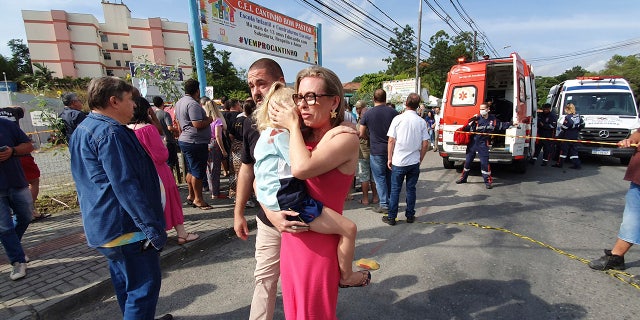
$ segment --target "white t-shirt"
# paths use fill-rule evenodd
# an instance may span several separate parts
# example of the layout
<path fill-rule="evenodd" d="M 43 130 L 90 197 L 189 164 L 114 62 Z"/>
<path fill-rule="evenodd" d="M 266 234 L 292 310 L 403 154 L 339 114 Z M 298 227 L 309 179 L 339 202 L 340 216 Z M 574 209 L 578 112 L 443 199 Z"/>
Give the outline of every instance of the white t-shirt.
<path fill-rule="evenodd" d="M 431 139 L 427 129 L 426 121 L 417 115 L 416 111 L 407 109 L 403 113 L 393 118 L 390 126 L 387 135 L 396 139 L 392 157 L 392 164 L 395 166 L 407 166 L 416 164 L 420 162 L 420 151 L 422 147 L 422 142 Z"/>

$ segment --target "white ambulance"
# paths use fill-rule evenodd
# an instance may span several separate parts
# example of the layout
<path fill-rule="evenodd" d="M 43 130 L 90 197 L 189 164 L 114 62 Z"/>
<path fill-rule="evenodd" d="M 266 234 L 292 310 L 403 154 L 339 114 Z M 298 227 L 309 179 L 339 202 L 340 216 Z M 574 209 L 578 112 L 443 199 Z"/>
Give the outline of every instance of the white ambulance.
<path fill-rule="evenodd" d="M 547 102 L 551 104 L 553 109 L 559 116 L 559 124 L 562 120 L 565 106 L 570 103 L 574 104 L 577 113 L 583 117 L 585 122 L 585 127 L 581 130 L 579 139 L 586 142 L 579 144 L 578 151 L 583 154 L 589 154 L 603 156 L 611 156 L 619 158 L 622 164 L 627 165 L 636 148 L 617 148 L 614 144 L 626 138 L 640 126 L 637 107 L 632 90 L 626 80 L 620 77 L 612 76 L 593 76 L 591 77 L 581 77 L 571 80 L 567 80 L 551 88 Z"/>

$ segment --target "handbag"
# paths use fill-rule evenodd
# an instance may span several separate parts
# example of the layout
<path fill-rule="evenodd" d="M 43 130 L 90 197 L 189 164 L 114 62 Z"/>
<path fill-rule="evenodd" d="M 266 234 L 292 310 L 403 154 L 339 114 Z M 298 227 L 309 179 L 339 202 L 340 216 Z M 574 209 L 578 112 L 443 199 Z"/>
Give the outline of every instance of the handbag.
<path fill-rule="evenodd" d="M 469 144 L 471 134 L 463 129 L 465 128 L 463 127 L 458 129 L 454 132 L 454 136 L 453 139 L 455 144 L 460 145 L 465 145 Z"/>

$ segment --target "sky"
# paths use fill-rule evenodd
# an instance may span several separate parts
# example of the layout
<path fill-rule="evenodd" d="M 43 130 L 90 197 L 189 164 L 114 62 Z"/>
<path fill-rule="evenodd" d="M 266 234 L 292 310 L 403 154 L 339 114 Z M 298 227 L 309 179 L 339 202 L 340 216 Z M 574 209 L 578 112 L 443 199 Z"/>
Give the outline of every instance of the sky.
<path fill-rule="evenodd" d="M 445 13 L 464 31 L 471 30 L 452 5 L 464 10 L 479 29 L 487 37 L 499 56 L 507 56 L 512 52 L 517 52 L 534 67 L 534 74 L 541 76 L 556 76 L 577 65 L 594 72 L 602 70 L 605 64 L 614 54 L 627 55 L 640 53 L 640 1 L 628 0 L 610 0 L 606 2 L 591 0 L 535 0 L 427 0 L 443 17 Z M 387 64 L 382 59 L 392 56 L 388 49 L 374 44 L 314 10 L 307 3 L 318 5 L 316 1 L 296 0 L 253 0 L 256 4 L 313 25 L 322 24 L 322 38 L 323 66 L 333 70 L 345 83 L 360 75 L 386 70 Z M 100 22 L 104 22 L 100 0 L 24 0 L 20 1 L 0 0 L 2 7 L 0 11 L 0 54 L 9 57 L 10 51 L 6 43 L 13 38 L 26 39 L 21 10 L 62 10 L 72 13 L 92 13 Z M 419 0 L 319 0 L 330 5 L 338 12 L 349 16 L 352 21 L 360 21 L 361 17 L 352 15 L 358 10 L 341 10 L 347 1 L 391 29 L 398 26 L 410 25 L 417 33 L 418 25 Z M 190 23 L 189 5 L 187 0 L 121 0 L 129 7 L 133 18 L 161 17 L 173 21 Z M 421 24 L 421 38 L 424 44 L 440 29 L 453 36 L 455 32 L 423 1 Z M 235 66 L 246 70 L 252 62 L 265 55 L 237 49 L 214 43 L 215 49 L 231 51 L 231 60 Z M 292 82 L 297 72 L 308 65 L 281 58 L 273 58 L 283 66 L 286 82 Z M 373 22 L 366 23 L 380 30 Z"/>

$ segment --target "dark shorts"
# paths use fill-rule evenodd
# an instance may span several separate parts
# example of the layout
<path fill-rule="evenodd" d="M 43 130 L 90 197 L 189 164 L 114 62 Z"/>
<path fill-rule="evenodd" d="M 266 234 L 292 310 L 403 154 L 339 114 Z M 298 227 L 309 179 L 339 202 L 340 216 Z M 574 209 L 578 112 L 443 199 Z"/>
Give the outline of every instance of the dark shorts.
<path fill-rule="evenodd" d="M 30 155 L 24 155 L 26 156 L 21 156 L 19 157 L 21 165 L 25 174 L 26 178 L 27 181 L 31 181 L 39 178 L 41 174 L 39 168 L 35 162 L 34 158 Z"/>
<path fill-rule="evenodd" d="M 185 157 L 186 161 L 185 165 L 186 171 L 197 179 L 202 180 L 206 179 L 206 167 L 208 156 L 208 144 L 200 144 L 188 143 L 180 141 L 178 143 L 181 150 Z"/>
<path fill-rule="evenodd" d="M 293 221 L 297 221 L 301 220 L 307 224 L 311 222 L 321 214 L 323 208 L 323 204 L 321 202 L 317 201 L 309 196 L 307 196 L 301 201 L 296 205 L 290 208 L 280 208 L 286 210 L 292 209 L 291 210 L 299 213 L 299 216 L 288 216 L 287 219 Z"/>

